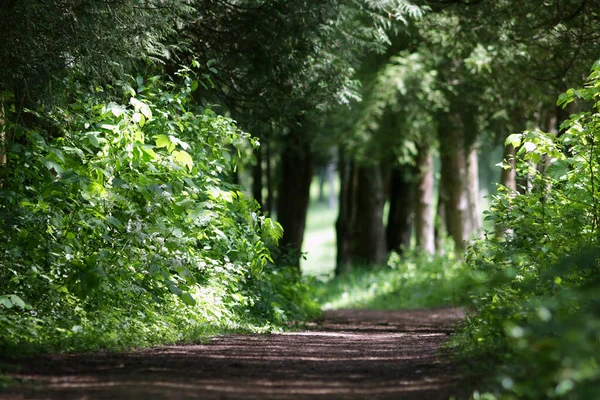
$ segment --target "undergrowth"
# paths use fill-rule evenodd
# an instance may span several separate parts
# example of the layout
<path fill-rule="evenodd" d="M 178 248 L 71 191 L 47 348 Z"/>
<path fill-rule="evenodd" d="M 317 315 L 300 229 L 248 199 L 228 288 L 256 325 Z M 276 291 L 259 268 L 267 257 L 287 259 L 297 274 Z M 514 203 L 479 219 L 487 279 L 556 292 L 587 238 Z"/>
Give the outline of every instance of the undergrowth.
<path fill-rule="evenodd" d="M 547 399 L 596 400 L 600 395 L 600 190 L 600 61 L 594 67 L 588 83 L 582 89 L 570 89 L 559 97 L 558 104 L 564 106 L 578 99 L 578 109 L 586 110 L 572 115 L 563 123 L 559 135 L 535 130 L 509 136 L 506 142 L 518 148 L 517 173 L 520 179 L 530 184 L 519 193 L 502 187 L 492 202 L 488 216 L 505 234 L 476 243 L 468 252 L 467 263 L 477 273 L 487 277 L 478 292 L 473 292 L 470 303 L 475 312 L 471 313 L 455 337 L 455 345 L 462 358 L 469 360 L 487 360 L 476 364 L 474 368 L 490 377 L 474 395 L 474 399 Z"/>
<path fill-rule="evenodd" d="M 476 278 L 464 263 L 454 257 L 451 252 L 446 256 L 430 256 L 415 251 L 401 257 L 395 253 L 391 254 L 387 266 L 373 267 L 355 267 L 350 273 L 342 275 L 328 282 L 318 284 L 316 289 L 318 301 L 324 309 L 356 308 L 377 309 L 391 309 L 448 306 L 460 306 L 467 303 L 469 290 L 473 288 Z"/>
<path fill-rule="evenodd" d="M 271 331 L 315 315 L 320 311 L 312 301 L 309 287 L 302 282 L 298 268 L 274 263 L 271 254 L 283 232 L 280 225 L 262 215 L 255 201 L 245 197 L 231 179 L 239 156 L 250 144 L 259 145 L 250 135 L 239 130 L 234 122 L 195 102 L 192 92 L 203 86 L 191 69 L 183 68 L 175 81 L 159 77 L 139 78 L 121 88 L 95 88 L 90 91 L 76 81 L 66 83 L 72 88 L 70 105 L 57 109 L 30 111 L 42 124 L 37 128 L 8 121 L 7 162 L 0 177 L 0 229 L 4 234 L 0 246 L 0 354 L 3 358 L 46 351 L 117 349 L 196 340 L 213 333 L 227 331 Z"/>

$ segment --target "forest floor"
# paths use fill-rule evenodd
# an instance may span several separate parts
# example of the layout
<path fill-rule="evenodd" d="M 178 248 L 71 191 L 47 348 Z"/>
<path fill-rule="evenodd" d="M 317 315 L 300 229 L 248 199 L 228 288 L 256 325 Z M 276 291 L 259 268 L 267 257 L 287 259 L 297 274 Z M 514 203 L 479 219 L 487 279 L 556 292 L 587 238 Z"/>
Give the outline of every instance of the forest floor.
<path fill-rule="evenodd" d="M 451 396 L 461 399 L 468 394 L 468 380 L 461 373 L 461 369 L 443 346 L 453 332 L 454 324 L 465 315 L 456 308 L 393 311 L 341 310 L 326 312 L 322 320 L 310 325 L 309 330 L 265 335 L 227 335 L 214 337 L 207 344 L 166 346 L 121 353 L 89 353 L 45 355 L 9 363 L 10 374 L 18 384 L 0 392 L 0 399 L 303 399 L 435 399 L 446 400 Z M 3 361 L 5 373 L 7 364 Z"/>

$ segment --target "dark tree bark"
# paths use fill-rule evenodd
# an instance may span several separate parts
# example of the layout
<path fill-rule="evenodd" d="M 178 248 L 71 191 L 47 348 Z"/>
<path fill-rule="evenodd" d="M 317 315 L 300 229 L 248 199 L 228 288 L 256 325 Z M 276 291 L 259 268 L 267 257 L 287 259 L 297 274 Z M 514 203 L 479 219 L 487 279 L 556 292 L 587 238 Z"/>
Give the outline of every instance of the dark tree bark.
<path fill-rule="evenodd" d="M 340 147 L 339 154 L 338 168 L 340 177 L 339 209 L 336 224 L 336 244 L 337 248 L 335 272 L 336 276 L 350 272 L 352 265 L 352 244 L 353 238 L 352 231 L 354 224 L 356 213 L 356 193 L 357 179 L 355 163 L 347 158 L 344 150 Z"/>
<path fill-rule="evenodd" d="M 379 166 L 359 166 L 357 170 L 356 205 L 357 209 L 355 221 L 355 228 L 353 233 L 352 256 L 353 263 L 365 265 L 381 265 L 385 263 L 387 257 L 386 246 L 385 229 L 383 221 L 383 214 L 384 198 L 383 194 L 384 188 L 381 169 Z"/>
<path fill-rule="evenodd" d="M 337 199 L 335 185 L 335 161 L 333 161 L 328 164 L 327 169 L 327 180 L 329 185 L 328 202 L 328 208 L 334 208 L 336 204 Z"/>
<path fill-rule="evenodd" d="M 253 172 L 252 193 L 253 197 L 258 203 L 262 209 L 264 205 L 262 192 L 263 190 L 263 156 L 262 158 L 263 151 L 262 146 L 258 148 L 254 152 L 256 159 L 256 163 L 253 167 Z"/>
<path fill-rule="evenodd" d="M 409 248 L 412 232 L 415 201 L 415 181 L 416 169 L 412 166 L 393 166 L 391 170 L 389 189 L 389 208 L 388 221 L 386 229 L 387 251 L 395 251 L 401 254 L 404 248 Z"/>
<path fill-rule="evenodd" d="M 446 217 L 446 199 L 444 183 L 441 179 L 439 183 L 438 201 L 436 209 L 435 226 L 435 230 L 434 234 L 435 238 L 435 254 L 442 256 L 445 254 L 445 240 L 447 236 Z"/>
<path fill-rule="evenodd" d="M 435 234 L 434 211 L 433 206 L 434 202 L 433 195 L 434 183 L 433 156 L 429 146 L 418 146 L 417 165 L 419 170 L 417 184 L 417 190 L 415 204 L 415 223 L 416 245 L 426 253 L 431 254 L 435 254 Z"/>
<path fill-rule="evenodd" d="M 324 166 L 317 169 L 317 170 L 319 189 L 318 201 L 321 203 L 325 203 L 325 191 L 326 171 L 326 167 Z"/>
<path fill-rule="evenodd" d="M 302 248 L 305 226 L 310 194 L 310 186 L 313 174 L 313 157 L 309 143 L 304 132 L 300 129 L 293 133 L 283 142 L 280 162 L 281 176 L 278 188 L 277 209 L 278 221 L 284 229 L 284 235 L 280 242 L 280 248 L 284 250 L 291 249 L 293 265 L 299 266 L 300 260 L 300 252 Z"/>

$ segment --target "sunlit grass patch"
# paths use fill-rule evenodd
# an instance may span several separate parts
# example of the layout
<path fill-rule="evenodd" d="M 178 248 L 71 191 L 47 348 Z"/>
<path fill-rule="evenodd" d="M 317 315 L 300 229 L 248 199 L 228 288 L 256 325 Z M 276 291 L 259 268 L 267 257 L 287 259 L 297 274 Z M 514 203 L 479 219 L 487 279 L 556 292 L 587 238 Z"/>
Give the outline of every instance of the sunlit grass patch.
<path fill-rule="evenodd" d="M 315 192 L 308 211 L 303 249 L 306 259 L 301 261 L 301 267 L 303 275 L 316 277 L 326 280 L 332 278 L 335 269 L 336 249 L 336 241 L 335 224 L 338 212 L 338 207 L 329 207 L 326 202 L 320 202 L 315 199 L 318 197 Z M 315 181 L 312 186 L 315 187 L 317 182 Z"/>
<path fill-rule="evenodd" d="M 442 306 L 459 306 L 467 303 L 469 288 L 474 284 L 474 278 L 464 263 L 452 257 L 435 257 L 415 254 L 402 258 L 395 254 L 391 256 L 387 266 L 370 268 L 356 268 L 349 274 L 344 275 L 326 283 L 320 284 L 317 290 L 318 301 L 324 309 L 357 308 L 380 309 L 393 309 Z"/>

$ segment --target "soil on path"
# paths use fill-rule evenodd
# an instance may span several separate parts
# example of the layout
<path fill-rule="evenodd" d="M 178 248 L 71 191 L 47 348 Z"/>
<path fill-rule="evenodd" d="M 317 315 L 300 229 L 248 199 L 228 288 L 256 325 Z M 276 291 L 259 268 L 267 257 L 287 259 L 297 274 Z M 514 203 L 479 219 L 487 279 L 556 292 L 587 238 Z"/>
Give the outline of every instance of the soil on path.
<path fill-rule="evenodd" d="M 460 375 L 459 368 L 441 347 L 453 332 L 454 324 L 464 316 L 459 308 L 394 311 L 339 310 L 325 313 L 324 319 L 307 331 L 265 335 L 228 335 L 213 338 L 209 344 L 166 346 L 124 353 L 95 353 L 47 355 L 19 362 L 19 372 L 12 375 L 28 383 L 12 388 L 10 392 L 0 392 L 0 399 L 283 399 L 420 399 L 447 399 L 453 395 L 460 399 L 465 393 L 465 381 Z"/>

